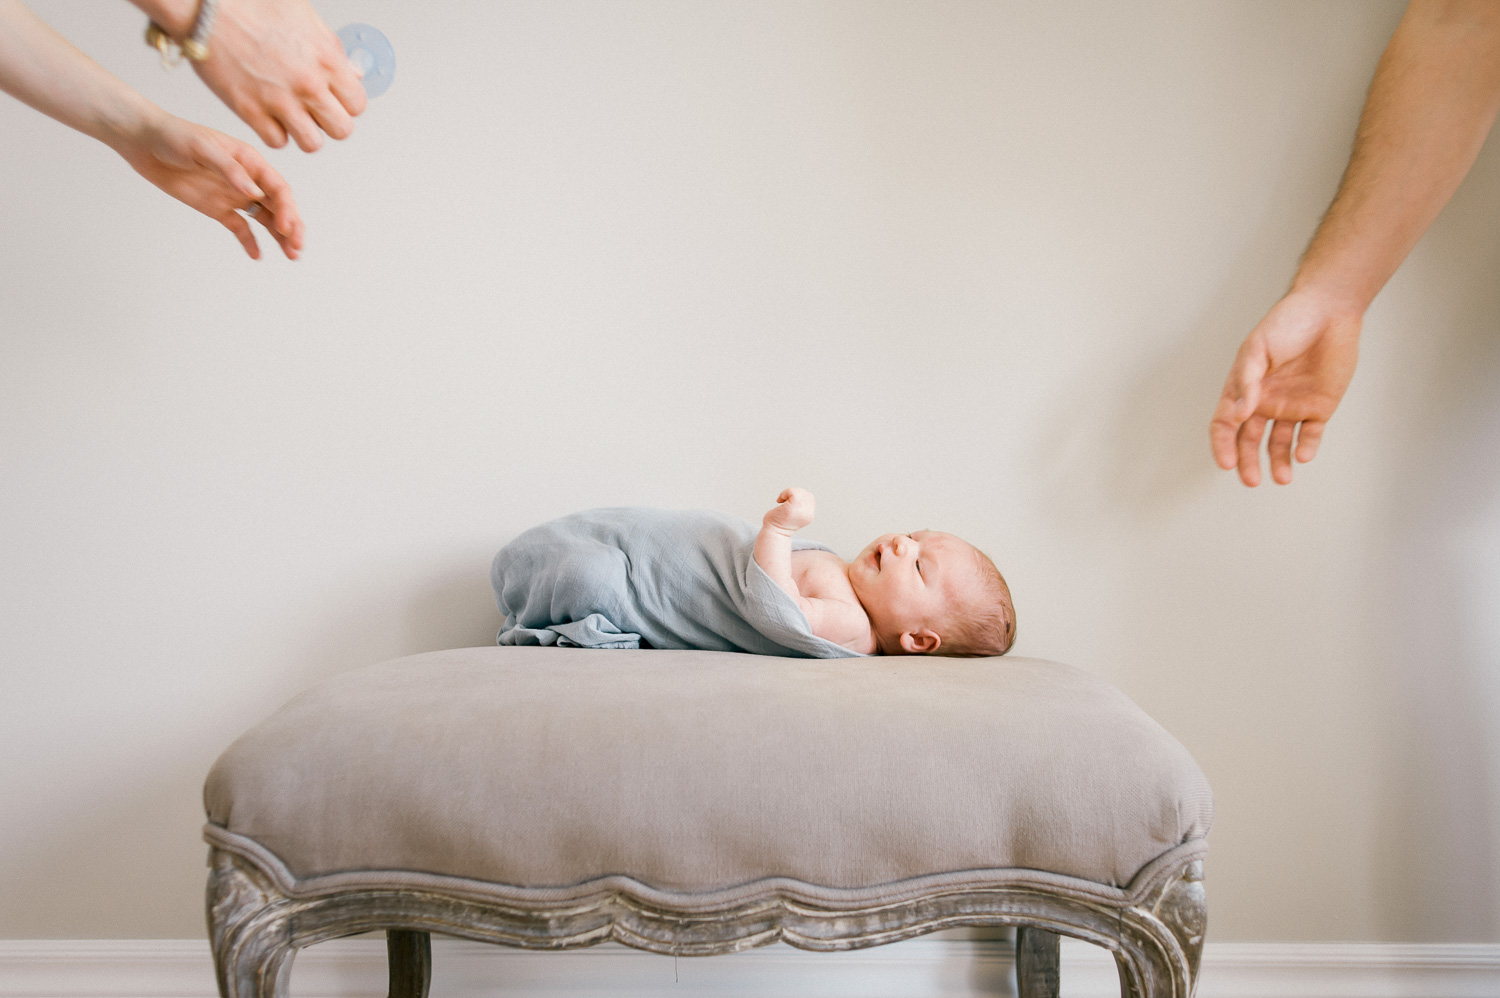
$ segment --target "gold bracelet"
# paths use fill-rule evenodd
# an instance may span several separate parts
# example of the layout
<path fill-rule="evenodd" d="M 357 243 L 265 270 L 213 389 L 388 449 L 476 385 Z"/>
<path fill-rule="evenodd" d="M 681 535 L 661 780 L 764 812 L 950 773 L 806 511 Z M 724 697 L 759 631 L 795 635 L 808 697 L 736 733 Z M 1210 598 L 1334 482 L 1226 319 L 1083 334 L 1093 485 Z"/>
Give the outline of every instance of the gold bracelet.
<path fill-rule="evenodd" d="M 217 0 L 200 0 L 192 31 L 189 37 L 178 43 L 155 21 L 149 21 L 144 35 L 147 45 L 159 51 L 163 68 L 172 68 L 179 64 L 184 57 L 193 61 L 204 61 L 210 56 L 209 42 L 217 7 Z"/>

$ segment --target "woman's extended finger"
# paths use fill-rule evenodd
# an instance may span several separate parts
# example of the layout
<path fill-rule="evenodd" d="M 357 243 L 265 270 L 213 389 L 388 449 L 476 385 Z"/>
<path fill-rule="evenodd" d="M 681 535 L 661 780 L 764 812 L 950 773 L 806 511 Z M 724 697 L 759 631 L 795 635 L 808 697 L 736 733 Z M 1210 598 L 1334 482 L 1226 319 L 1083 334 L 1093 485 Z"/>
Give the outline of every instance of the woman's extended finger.
<path fill-rule="evenodd" d="M 264 194 L 258 199 L 271 217 L 261 219 L 279 240 L 284 237 L 290 241 L 294 249 L 300 249 L 303 241 L 304 227 L 289 185 L 253 148 L 246 146 L 238 152 L 241 162 L 263 190 Z"/>
<path fill-rule="evenodd" d="M 266 192 L 252 177 L 250 173 L 233 153 L 208 137 L 193 144 L 192 151 L 194 157 L 200 165 L 218 172 L 238 193 L 251 200 L 257 200 L 266 196 Z"/>
<path fill-rule="evenodd" d="M 325 90 L 315 98 L 307 99 L 306 108 L 323 131 L 335 140 L 342 140 L 352 134 L 354 127 L 352 118 L 331 90 Z"/>
<path fill-rule="evenodd" d="M 267 209 L 260 212 L 255 216 L 256 220 L 264 224 L 268 232 L 281 248 L 287 259 L 294 260 L 298 258 L 301 245 L 300 237 L 296 238 L 283 234 L 274 224 L 275 219 L 273 213 Z"/>
<path fill-rule="evenodd" d="M 322 146 L 322 132 L 303 104 L 288 99 L 277 111 L 277 117 L 281 125 L 304 152 L 315 152 Z"/>
<path fill-rule="evenodd" d="M 289 137 L 280 122 L 266 112 L 257 104 L 248 104 L 244 106 L 235 106 L 234 110 L 256 133 L 268 147 L 278 149 L 284 147 Z"/>
<path fill-rule="evenodd" d="M 1252 415 L 1240 428 L 1237 438 L 1237 452 L 1239 473 L 1242 481 L 1247 487 L 1257 487 L 1261 481 L 1260 446 L 1267 420 L 1263 416 Z"/>
<path fill-rule="evenodd" d="M 1277 420 L 1272 427 L 1267 447 L 1272 478 L 1277 483 L 1283 485 L 1288 484 L 1292 481 L 1293 473 L 1291 452 L 1296 428 L 1296 421 L 1284 420 Z"/>
<path fill-rule="evenodd" d="M 1327 425 L 1325 420 L 1306 420 L 1301 423 L 1296 448 L 1296 461 L 1303 463 L 1310 462 L 1316 456 L 1322 436 Z"/>
<path fill-rule="evenodd" d="M 329 89 L 350 116 L 357 116 L 365 110 L 368 98 L 358 73 L 340 51 L 337 63 L 332 69 Z"/>
<path fill-rule="evenodd" d="M 246 219 L 236 211 L 230 210 L 216 219 L 233 233 L 251 258 L 258 260 L 260 256 L 259 248 L 252 231 Z"/>

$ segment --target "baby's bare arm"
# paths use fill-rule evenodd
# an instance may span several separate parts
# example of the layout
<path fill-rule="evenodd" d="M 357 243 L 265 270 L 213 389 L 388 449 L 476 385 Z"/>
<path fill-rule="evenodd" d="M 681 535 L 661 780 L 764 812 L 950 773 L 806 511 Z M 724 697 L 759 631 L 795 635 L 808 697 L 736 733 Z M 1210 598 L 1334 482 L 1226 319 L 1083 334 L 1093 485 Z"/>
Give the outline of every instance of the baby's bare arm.
<path fill-rule="evenodd" d="M 875 645 L 867 616 L 857 604 L 842 600 L 807 596 L 800 591 L 792 567 L 791 537 L 793 533 L 812 522 L 816 510 L 813 494 L 799 488 L 787 488 L 778 497 L 777 506 L 766 513 L 754 547 L 754 560 L 780 588 L 790 596 L 804 614 L 814 635 L 861 653 L 873 653 Z"/>
<path fill-rule="evenodd" d="M 777 585 L 790 595 L 812 622 L 807 599 L 799 591 L 791 570 L 791 537 L 794 532 L 812 522 L 815 510 L 815 500 L 811 493 L 799 488 L 787 488 L 778 496 L 777 505 L 765 514 L 762 528 L 756 538 L 753 555 L 755 561 Z"/>

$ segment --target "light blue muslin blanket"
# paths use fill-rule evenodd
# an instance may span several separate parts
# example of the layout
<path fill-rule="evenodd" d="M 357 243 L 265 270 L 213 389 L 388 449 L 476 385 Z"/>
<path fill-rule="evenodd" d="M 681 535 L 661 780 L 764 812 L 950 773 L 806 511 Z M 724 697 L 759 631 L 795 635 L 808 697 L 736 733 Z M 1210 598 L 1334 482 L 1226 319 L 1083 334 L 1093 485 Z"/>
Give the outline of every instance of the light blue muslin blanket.
<path fill-rule="evenodd" d="M 566 516 L 527 530 L 499 551 L 492 564 L 491 579 L 505 623 L 497 638 L 501 645 L 556 645 L 592 648 L 634 648 L 697 649 L 822 658 L 859 657 L 857 653 L 814 635 L 798 605 L 752 560 L 756 529 L 743 520 L 711 511 L 677 511 L 628 507 L 597 509 Z M 794 549 L 829 550 L 822 545 L 793 540 Z"/>

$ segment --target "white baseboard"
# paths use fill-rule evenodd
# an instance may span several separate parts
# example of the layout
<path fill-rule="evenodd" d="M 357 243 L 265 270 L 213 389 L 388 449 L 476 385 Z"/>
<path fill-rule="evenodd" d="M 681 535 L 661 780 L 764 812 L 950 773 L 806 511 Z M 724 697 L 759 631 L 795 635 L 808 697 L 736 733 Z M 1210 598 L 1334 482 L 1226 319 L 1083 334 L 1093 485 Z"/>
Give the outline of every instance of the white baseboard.
<path fill-rule="evenodd" d="M 1014 994 L 1011 953 L 1007 944 L 930 937 L 851 953 L 822 954 L 775 946 L 723 957 L 674 959 L 611 945 L 561 952 L 532 952 L 445 939 L 434 940 L 433 998 L 994 998 Z M 1198 998 L 1493 998 L 1500 995 L 1500 945 L 1438 944 L 1246 944 L 1209 942 L 1205 951 Z M 213 998 L 216 994 L 207 943 L 200 940 L 0 940 L 0 998 Z M 292 998 L 384 998 L 384 941 L 364 937 L 314 946 L 297 955 L 292 976 Z M 1102 998 L 1119 994 L 1112 960 L 1103 950 L 1065 940 L 1062 967 L 1062 998 Z"/>

